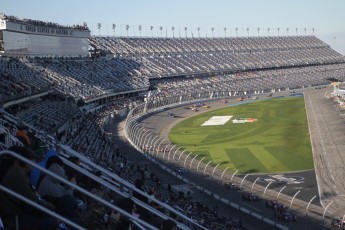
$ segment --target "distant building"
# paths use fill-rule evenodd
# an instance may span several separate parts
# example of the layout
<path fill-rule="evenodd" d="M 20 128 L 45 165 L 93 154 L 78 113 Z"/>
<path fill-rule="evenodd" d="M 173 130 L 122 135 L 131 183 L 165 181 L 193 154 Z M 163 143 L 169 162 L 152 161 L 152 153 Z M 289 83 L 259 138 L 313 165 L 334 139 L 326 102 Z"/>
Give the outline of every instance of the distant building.
<path fill-rule="evenodd" d="M 90 36 L 90 31 L 84 22 L 84 25 L 62 26 L 55 23 L 28 19 L 19 19 L 16 17 L 2 14 L 0 17 L 0 56 L 18 56 L 53 57 L 83 57 L 88 55 L 88 39 Z"/>

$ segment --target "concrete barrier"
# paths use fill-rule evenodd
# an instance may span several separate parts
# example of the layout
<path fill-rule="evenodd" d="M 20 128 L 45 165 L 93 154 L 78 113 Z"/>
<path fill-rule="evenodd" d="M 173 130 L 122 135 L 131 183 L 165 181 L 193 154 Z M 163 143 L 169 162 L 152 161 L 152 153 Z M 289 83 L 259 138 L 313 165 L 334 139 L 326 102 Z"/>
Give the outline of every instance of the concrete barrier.
<path fill-rule="evenodd" d="M 289 230 L 289 228 L 280 224 L 277 224 L 276 227 L 283 230 Z"/>
<path fill-rule="evenodd" d="M 230 206 L 236 209 L 239 209 L 239 205 L 236 204 L 232 202 L 230 202 Z"/>
<path fill-rule="evenodd" d="M 274 226 L 275 224 L 275 222 L 267 218 L 263 218 L 263 221 L 269 224 Z"/>
<path fill-rule="evenodd" d="M 252 216 L 256 218 L 261 220 L 262 218 L 262 216 L 256 213 L 252 212 L 251 215 Z"/>
<path fill-rule="evenodd" d="M 225 199 L 226 198 L 221 198 L 220 201 L 226 204 L 229 204 L 229 200 Z"/>
<path fill-rule="evenodd" d="M 250 214 L 250 210 L 246 208 L 242 207 L 241 206 L 239 210 L 247 214 Z"/>

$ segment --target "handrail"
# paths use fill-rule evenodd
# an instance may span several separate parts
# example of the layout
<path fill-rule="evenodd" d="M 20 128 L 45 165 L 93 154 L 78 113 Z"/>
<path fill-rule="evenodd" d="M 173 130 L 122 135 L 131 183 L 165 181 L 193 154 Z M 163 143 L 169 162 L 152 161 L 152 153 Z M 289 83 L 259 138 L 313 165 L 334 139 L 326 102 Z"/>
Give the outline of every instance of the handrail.
<path fill-rule="evenodd" d="M 64 145 L 60 145 L 60 148 L 78 157 L 81 161 L 82 162 L 87 164 L 102 172 L 104 176 L 105 175 L 111 178 L 124 185 L 130 189 L 142 195 L 163 207 L 171 212 L 175 213 L 177 215 L 188 222 L 202 229 L 208 229 L 193 221 L 188 217 L 183 214 L 182 214 L 175 209 L 168 205 L 155 198 L 150 196 L 144 192 L 137 188 L 132 184 L 115 174 L 104 168 L 100 166 L 88 159 L 80 153 L 73 150 L 68 146 Z M 163 218 L 169 218 L 164 214 L 160 213 L 159 211 L 155 210 L 150 206 L 144 206 L 142 202 L 134 197 L 131 197 L 136 203 L 145 208 L 150 210 L 150 211 L 155 213 Z M 94 175 L 90 175 L 90 178 L 95 179 L 100 183 L 102 183 L 100 179 Z M 108 187 L 109 183 L 103 184 L 114 192 L 114 187 Z M 186 229 L 184 225 L 179 225 L 179 223 L 178 222 L 179 227 L 183 229 Z M 84 174 L 88 176 L 89 172 Z M 119 193 L 120 192 L 116 191 L 115 192 Z"/>
<path fill-rule="evenodd" d="M 164 219 L 170 218 L 167 215 L 150 206 L 138 199 L 134 197 L 129 193 L 121 192 L 119 188 L 115 187 L 114 185 L 109 178 L 104 178 L 104 179 L 99 177 L 79 166 L 66 159 L 62 159 L 65 165 L 67 165 L 72 168 L 77 170 L 82 173 L 86 176 L 90 178 L 111 190 L 115 192 L 124 197 L 128 197 L 132 199 L 137 205 L 141 206 L 152 213 Z M 177 223 L 181 229 L 190 229 L 185 227 L 185 226 L 178 223 Z M 130 187 L 126 190 L 129 191 L 136 189 L 135 187 Z M 153 201 L 157 200 L 153 197 L 146 197 Z M 142 192 L 141 190 L 138 190 L 140 192 L 146 196 L 147 196 L 147 194 Z M 105 179 L 109 179 L 109 182 L 104 180 Z M 163 205 L 167 205 L 165 204 L 163 203 Z M 184 215 L 182 214 L 180 213 L 180 215 Z"/>
<path fill-rule="evenodd" d="M 87 158 L 83 155 L 67 146 L 57 142 L 54 138 L 41 133 L 42 132 L 32 127 L 28 124 L 21 122 L 21 124 L 25 124 L 27 127 L 36 132 L 36 134 L 41 134 L 40 138 L 44 141 L 48 141 L 47 145 L 50 145 L 60 153 L 64 152 L 70 155 L 77 156 L 81 161 L 81 163 L 85 164 L 89 167 L 91 167 L 100 171 L 105 175 L 112 179 L 113 179 L 129 188 L 130 190 L 135 191 L 139 193 L 149 199 L 158 204 L 162 207 L 166 209 L 180 217 L 184 220 L 201 229 L 207 229 L 198 223 L 196 223 L 188 217 L 178 211 L 165 203 L 155 198 L 150 196 L 146 193 L 137 188 L 132 184 L 124 179 L 113 173 L 103 167 L 98 165 L 92 161 Z M 120 192 L 118 188 L 114 187 L 111 183 L 105 181 L 82 168 L 72 163 L 71 165 L 69 161 L 62 159 L 65 163 L 79 171 L 83 169 L 82 173 L 86 175 L 90 178 L 100 183 L 111 190 L 119 194 L 124 197 L 130 197 L 137 204 L 141 206 L 147 210 L 165 219 L 169 218 L 166 214 L 162 213 L 150 206 L 141 202 L 135 198 Z M 16 118 L 9 114 L 0 108 L 0 112 L 5 115 L 12 118 L 12 123 Z M 180 229 L 190 229 L 182 223 L 175 221 Z M 14 122 L 18 125 L 20 122 Z M 40 167 L 35 166 L 35 167 L 40 169 Z"/>
<path fill-rule="evenodd" d="M 2 151 L 0 151 L 0 156 L 6 154 L 10 155 L 32 166 L 37 168 L 43 172 L 56 179 L 86 195 L 97 201 L 110 208 L 116 211 L 125 216 L 131 220 L 135 218 L 129 213 L 108 202 L 101 198 L 96 196 L 90 192 L 67 180 L 55 174 L 31 161 L 20 155 L 12 151 L 6 150 Z M 134 220 L 147 227 L 150 229 L 155 229 L 159 229 L 147 223 L 140 219 L 137 218 Z"/>
<path fill-rule="evenodd" d="M 85 230 L 87 229 L 83 227 L 58 214 L 43 206 L 38 204 L 31 200 L 12 190 L 7 188 L 4 186 L 0 184 L 0 190 L 7 193 L 24 202 L 56 218 L 60 220 L 66 224 L 70 225 L 75 228 L 79 230 Z"/>

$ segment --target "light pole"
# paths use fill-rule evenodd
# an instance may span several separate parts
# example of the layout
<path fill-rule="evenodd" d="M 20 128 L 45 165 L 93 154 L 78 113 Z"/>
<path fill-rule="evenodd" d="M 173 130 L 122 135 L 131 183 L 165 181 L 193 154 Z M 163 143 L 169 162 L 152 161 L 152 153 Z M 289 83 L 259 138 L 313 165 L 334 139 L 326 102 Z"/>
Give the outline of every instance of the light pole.
<path fill-rule="evenodd" d="M 179 164 L 181 157 L 186 150 L 185 150 L 181 152 L 178 159 L 178 164 Z"/>
<path fill-rule="evenodd" d="M 224 33 L 226 39 L 226 33 L 227 29 L 225 28 L 224 29 Z"/>
<path fill-rule="evenodd" d="M 185 27 L 184 29 L 185 31 L 185 36 L 187 39 L 187 29 L 189 28 Z"/>
<path fill-rule="evenodd" d="M 230 179 L 230 184 L 232 184 L 233 176 L 234 178 L 235 174 L 240 170 L 236 170 L 232 175 Z"/>
<path fill-rule="evenodd" d="M 138 28 L 140 36 L 141 37 L 142 26 L 140 24 Z"/>
<path fill-rule="evenodd" d="M 220 164 L 219 162 L 214 168 L 212 172 L 211 178 L 213 178 L 213 175 L 216 169 Z"/>
<path fill-rule="evenodd" d="M 175 145 L 173 145 L 170 149 L 168 155 L 169 157 L 171 150 L 175 147 L 177 146 Z M 163 159 L 165 158 L 165 154 L 164 152 Z"/>
<path fill-rule="evenodd" d="M 158 136 L 157 135 L 158 139 L 154 142 L 153 146 L 153 150 L 151 155 L 154 155 L 156 148 L 156 146 L 157 142 L 162 138 Z"/>
<path fill-rule="evenodd" d="M 205 175 L 206 170 L 208 166 L 212 161 L 209 161 L 206 165 L 204 169 L 203 174 Z"/>
<path fill-rule="evenodd" d="M 268 190 L 269 185 L 273 183 L 273 181 L 270 181 L 265 188 L 263 194 L 263 200 L 265 195 L 267 188 Z"/>
<path fill-rule="evenodd" d="M 238 38 L 238 28 L 236 26 L 235 31 L 236 31 L 236 35 Z"/>
<path fill-rule="evenodd" d="M 156 156 L 158 156 L 158 152 L 160 151 L 160 147 L 161 145 L 165 140 L 164 138 L 159 144 L 156 150 Z"/>
<path fill-rule="evenodd" d="M 147 144 L 146 143 L 146 138 L 150 135 L 152 134 L 148 131 L 148 133 L 142 137 L 144 137 L 141 147 L 142 146 L 141 148 L 143 148 L 141 149 L 145 151 L 145 148 Z"/>
<path fill-rule="evenodd" d="M 197 28 L 198 34 L 199 39 L 200 37 L 200 28 L 201 27 Z"/>
<path fill-rule="evenodd" d="M 176 153 L 180 148 L 181 150 L 181 147 L 180 147 L 176 149 L 173 155 L 173 159 L 171 160 L 174 160 L 174 157 Z M 168 159 L 169 161 L 170 158 L 170 154 L 169 152 Z"/>
<path fill-rule="evenodd" d="M 295 198 L 300 192 L 300 189 L 299 192 L 298 190 L 292 198 L 290 203 L 289 208 L 291 208 L 293 201 Z"/>
<path fill-rule="evenodd" d="M 258 36 L 259 38 L 260 34 L 260 28 L 257 28 Z"/>
<path fill-rule="evenodd" d="M 153 137 L 155 136 L 151 135 L 150 136 L 147 141 L 147 142 L 144 143 L 144 146 L 146 146 L 147 144 L 148 148 L 148 154 L 150 152 L 151 144 L 150 146 L 151 142 L 150 142 L 152 137 Z M 147 152 L 147 149 L 146 150 Z"/>
<path fill-rule="evenodd" d="M 214 37 L 214 28 L 213 27 L 211 28 L 213 39 Z"/>
<path fill-rule="evenodd" d="M 97 27 L 99 31 L 99 37 L 100 35 L 101 23 L 97 23 Z"/>
<path fill-rule="evenodd" d="M 174 37 L 174 33 L 175 27 L 170 28 L 172 29 L 173 35 L 173 39 Z"/>
<path fill-rule="evenodd" d="M 221 175 L 221 178 L 220 179 L 222 180 L 224 174 L 228 169 L 230 167 L 226 167 L 223 171 Z"/>
<path fill-rule="evenodd" d="M 260 178 L 261 177 L 257 177 L 253 183 L 251 189 L 251 193 L 253 189 L 255 184 L 256 184 L 256 183 Z"/>
<path fill-rule="evenodd" d="M 278 193 L 276 198 L 278 202 L 279 196 L 280 194 L 283 190 L 284 188 L 285 190 L 286 186 L 283 186 Z"/>
<path fill-rule="evenodd" d="M 161 30 L 160 34 L 161 32 L 161 38 L 162 36 L 162 32 L 163 28 L 164 27 L 160 26 L 160 32 Z"/>
<path fill-rule="evenodd" d="M 242 185 L 244 181 L 249 174 L 246 174 L 241 181 L 240 186 L 240 191 L 242 189 Z"/>
<path fill-rule="evenodd" d="M 153 37 L 153 28 L 155 27 L 151 26 L 150 25 L 151 35 L 152 39 Z"/>
<path fill-rule="evenodd" d="M 158 136 L 156 136 L 151 140 L 149 152 L 147 153 L 151 154 L 151 146 L 154 153 L 154 151 L 156 142 L 161 138 Z M 153 141 L 156 139 L 157 139 L 154 143 L 153 145 Z"/>
<path fill-rule="evenodd" d="M 306 219 L 305 220 L 306 230 L 307 228 L 307 220 L 308 222 L 307 218 L 307 214 L 309 207 L 311 203 L 317 196 L 316 195 L 312 197 L 308 204 L 306 208 L 305 215 Z M 345 215 L 344 216 L 345 218 Z"/>
<path fill-rule="evenodd" d="M 138 131 L 138 135 L 135 142 L 136 145 L 139 149 L 140 145 L 141 137 L 142 133 L 146 131 L 144 128 L 140 127 Z"/>
<path fill-rule="evenodd" d="M 163 152 L 163 160 L 165 155 L 166 150 L 170 144 L 167 144 L 164 149 Z"/>
<path fill-rule="evenodd" d="M 116 24 L 112 24 L 112 28 L 114 33 L 114 38 L 115 36 Z"/>
<path fill-rule="evenodd" d="M 325 215 L 327 210 L 334 201 L 333 199 L 325 208 L 324 212 L 323 213 L 323 217 L 322 215 L 323 219 Z"/>
<path fill-rule="evenodd" d="M 186 157 L 184 161 L 184 166 L 183 166 L 185 169 L 185 165 L 188 158 L 192 153 L 191 151 Z"/>
<path fill-rule="evenodd" d="M 127 38 L 128 36 L 129 25 L 126 25 L 126 28 Z"/>
<path fill-rule="evenodd" d="M 140 150 L 143 144 L 145 134 L 149 133 L 149 130 L 145 130 L 144 128 L 144 131 L 142 135 L 142 136 L 139 137 L 139 146 L 138 146 L 139 148 Z"/>
<path fill-rule="evenodd" d="M 199 156 L 197 155 L 195 155 L 192 159 L 190 163 L 190 167 L 189 167 L 191 171 L 192 168 L 192 164 L 195 158 Z"/>
<path fill-rule="evenodd" d="M 306 217 L 307 215 L 307 214 L 309 207 L 311 203 L 317 196 L 316 195 L 312 197 L 309 202 L 306 208 L 305 215 Z"/>
<path fill-rule="evenodd" d="M 198 162 L 197 167 L 197 171 L 198 173 L 198 169 L 200 164 L 204 159 L 206 157 L 204 157 Z"/>
<path fill-rule="evenodd" d="M 171 151 L 174 147 L 175 148 L 176 145 L 174 145 L 170 150 L 168 154 L 168 159 L 169 161 Z"/>

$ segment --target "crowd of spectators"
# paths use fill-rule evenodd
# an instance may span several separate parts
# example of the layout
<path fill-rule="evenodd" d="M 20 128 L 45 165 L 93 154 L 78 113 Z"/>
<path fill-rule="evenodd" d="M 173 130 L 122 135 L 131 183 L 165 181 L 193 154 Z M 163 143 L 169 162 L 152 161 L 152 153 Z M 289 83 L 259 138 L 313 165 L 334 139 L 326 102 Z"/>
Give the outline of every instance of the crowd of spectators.
<path fill-rule="evenodd" d="M 117 38 L 91 37 L 90 44 L 95 48 L 110 53 L 115 57 L 85 58 L 14 58 L 0 57 L 0 67 L 1 87 L 0 98 L 2 102 L 18 97 L 28 96 L 50 90 L 56 91 L 60 96 L 35 99 L 9 108 L 12 113 L 26 123 L 45 133 L 50 134 L 59 142 L 68 146 L 99 165 L 117 174 L 147 195 L 136 192 L 132 195 L 144 203 L 164 212 L 163 208 L 150 200 L 149 195 L 180 211 L 196 222 L 210 229 L 234 229 L 243 227 L 241 223 L 219 215 L 216 209 L 194 200 L 192 196 L 174 191 L 146 166 L 142 168 L 137 162 L 129 162 L 127 155 L 118 145 L 111 140 L 111 134 L 104 130 L 104 122 L 109 117 L 117 117 L 121 111 L 135 107 L 141 100 L 137 98 L 116 100 L 88 111 L 77 107 L 76 100 L 68 100 L 68 96 L 85 101 L 109 95 L 135 91 L 144 93 L 151 87 L 150 99 L 157 99 L 186 94 L 217 91 L 258 93 L 268 89 L 286 90 L 327 84 L 330 79 L 345 80 L 345 69 L 344 58 L 320 40 L 313 36 L 293 37 L 227 38 L 164 39 L 160 38 Z M 58 180 L 46 175 L 34 174 L 28 165 L 11 158 L 1 158 L 0 182 L 37 203 L 41 203 L 36 194 L 40 195 L 46 206 L 75 222 L 91 228 L 100 227 L 111 228 L 130 225 L 127 219 L 115 212 L 107 212 L 104 207 L 84 197 L 72 188 L 61 184 Z M 38 140 L 23 127 L 16 127 L 1 123 L 1 135 L 6 134 L 14 137 L 1 138 L 3 148 L 8 148 L 29 159 L 34 158 L 50 171 L 109 200 L 114 194 L 86 179 L 83 175 L 64 166 L 62 156 L 57 152 L 51 155 Z M 37 228 L 37 224 L 53 229 L 57 228 L 58 222 L 44 214 L 28 211 L 1 193 L 0 198 L 10 205 L 0 206 L 0 214 L 7 225 L 13 226 L 13 217 L 18 216 L 20 225 L 30 228 Z M 131 199 L 116 199 L 115 203 L 149 223 L 159 227 L 170 225 L 141 207 L 136 207 Z M 10 148 L 8 140 L 16 140 L 26 147 Z M 17 178 L 23 184 L 24 192 L 15 182 Z M 29 182 L 27 175 L 30 172 L 36 177 Z M 69 158 L 78 166 L 79 159 Z M 4 16 L 8 20 L 20 20 L 9 16 Z M 87 219 L 97 214 L 94 222 Z M 27 21 L 32 24 L 45 22 Z M 101 177 L 103 173 L 92 172 Z M 172 216 L 178 221 L 182 221 L 178 217 Z M 197 76 L 203 73 L 209 73 L 204 76 Z"/>
<path fill-rule="evenodd" d="M 63 125 L 68 119 L 72 117 L 76 114 L 78 110 L 77 105 L 74 101 L 67 98 L 64 98 L 56 94 L 52 94 L 47 96 L 24 102 L 20 104 L 11 106 L 7 110 L 22 121 L 28 124 L 33 125 L 36 129 L 41 130 L 49 134 L 53 133 Z"/>
<path fill-rule="evenodd" d="M 147 197 L 153 197 L 169 205 L 203 226 L 213 229 L 240 229 L 242 223 L 223 216 L 219 215 L 214 207 L 209 207 L 201 202 L 193 200 L 191 195 L 172 190 L 170 184 L 164 183 L 159 176 L 154 174 L 146 164 L 143 168 L 138 162 L 129 161 L 126 153 L 108 139 L 103 139 L 104 132 L 99 127 L 101 118 L 125 106 L 132 105 L 135 101 L 124 100 L 122 104 L 112 104 L 91 114 L 87 113 L 73 122 L 86 135 L 75 135 L 85 137 L 81 139 L 96 138 L 93 142 L 102 144 L 96 147 L 97 151 L 91 152 L 87 150 L 93 143 L 85 143 L 85 148 L 76 149 L 86 157 L 93 160 L 100 166 L 112 171 L 144 192 L 146 196 L 134 192 L 133 196 L 163 213 L 167 212 L 161 207 Z M 1 175 L 5 178 L 1 182 L 37 203 L 42 204 L 76 223 L 88 228 L 109 229 L 120 229 L 123 225 L 127 226 L 131 224 L 124 218 L 114 212 L 108 212 L 105 208 L 86 198 L 72 188 L 61 184 L 57 179 L 39 172 L 39 171 L 19 162 L 14 165 L 24 165 L 26 170 L 21 181 L 27 186 L 28 194 L 23 194 L 19 188 L 11 186 L 7 181 L 11 178 L 9 175 L 10 169 L 1 167 Z M 113 201 L 117 206 L 126 209 L 133 206 L 133 201 L 121 199 L 110 191 L 89 180 L 81 173 L 65 165 L 59 152 L 51 149 L 43 155 L 37 153 L 37 149 L 32 146 L 36 142 L 34 134 L 29 132 L 27 127 L 16 128 L 12 125 L 11 129 L 8 124 L 3 124 L 7 130 L 18 130 L 14 132 L 18 140 L 22 142 L 25 147 L 17 147 L 9 149 L 21 154 L 24 150 L 30 152 L 30 158 L 40 162 L 39 165 L 60 176 L 101 196 Z M 58 224 L 64 225 L 43 213 L 24 210 L 20 211 L 12 211 L 0 206 L 0 216 L 7 226 L 14 226 L 14 216 L 19 217 L 19 225 L 31 228 L 44 228 L 48 226 L 52 229 L 56 229 Z M 129 210 L 145 221 L 160 229 L 172 229 L 174 222 L 167 223 L 143 207 L 137 207 Z M 0 165 L 12 165 L 6 163 L 9 158 L 0 157 Z M 7 199 L 8 195 L 1 194 L 5 201 L 11 203 L 13 199 Z M 79 164 L 79 159 L 75 157 L 69 157 L 75 164 Z M 183 222 L 178 216 L 172 214 L 171 218 Z M 109 154 L 102 154 L 105 149 L 109 150 Z M 98 172 L 94 172 L 98 176 L 103 175 Z M 28 172 L 31 180 L 25 176 Z M 83 124 L 87 119 L 91 122 Z M 40 200 L 36 198 L 39 193 Z M 103 220 L 106 215 L 108 220 Z M 36 221 L 37 217 L 41 221 Z"/>
<path fill-rule="evenodd" d="M 181 76 L 218 75 L 222 73 L 229 73 L 244 72 L 236 77 L 247 76 L 246 72 L 264 72 L 268 69 L 273 69 L 285 77 L 285 69 L 289 68 L 293 72 L 295 68 L 306 67 L 305 72 L 309 71 L 308 66 L 327 66 L 324 68 L 339 68 L 339 64 L 344 63 L 344 57 L 332 49 L 325 43 L 313 36 L 299 36 L 294 37 L 220 38 L 169 39 L 159 38 L 118 38 L 96 37 L 90 38 L 90 44 L 97 49 L 112 53 L 112 57 L 108 56 L 96 58 L 34 58 L 30 57 L 14 58 L 0 57 L 0 66 L 1 86 L 4 90 L 0 92 L 0 101 L 8 101 L 14 97 L 30 95 L 35 93 L 53 89 L 63 94 L 87 101 L 102 97 L 130 92 L 141 92 L 149 89 L 151 79 Z M 309 81 L 303 76 L 299 76 L 300 81 Z M 283 80 L 281 84 L 276 77 L 278 85 L 287 85 Z"/>

